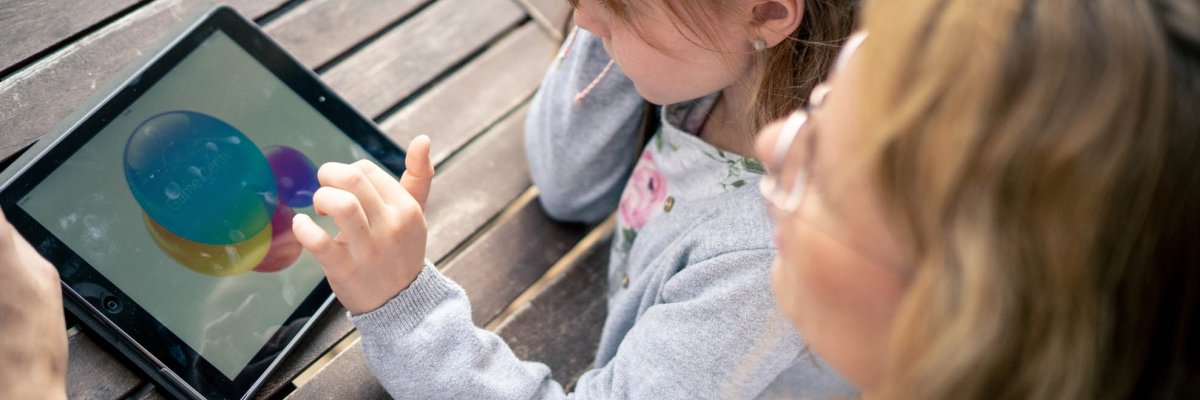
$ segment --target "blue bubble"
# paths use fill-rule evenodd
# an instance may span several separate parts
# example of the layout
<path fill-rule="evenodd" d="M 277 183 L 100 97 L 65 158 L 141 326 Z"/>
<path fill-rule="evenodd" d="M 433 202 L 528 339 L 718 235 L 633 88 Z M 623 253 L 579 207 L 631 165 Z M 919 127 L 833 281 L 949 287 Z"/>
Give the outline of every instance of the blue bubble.
<path fill-rule="evenodd" d="M 277 187 L 271 167 L 256 145 L 239 130 L 215 117 L 193 111 L 171 111 L 151 117 L 138 126 L 129 137 L 124 153 L 125 175 L 132 194 L 147 215 L 159 225 L 182 238 L 200 243 L 219 245 L 241 242 L 253 237 L 268 226 L 277 201 Z"/>

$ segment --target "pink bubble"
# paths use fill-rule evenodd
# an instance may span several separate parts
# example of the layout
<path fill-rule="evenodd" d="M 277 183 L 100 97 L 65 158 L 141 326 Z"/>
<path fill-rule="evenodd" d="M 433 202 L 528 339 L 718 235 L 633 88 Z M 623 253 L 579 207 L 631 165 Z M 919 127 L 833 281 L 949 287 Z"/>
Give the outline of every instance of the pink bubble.
<path fill-rule="evenodd" d="M 265 257 L 253 270 L 257 272 L 267 273 L 280 271 L 289 267 L 295 263 L 302 253 L 302 247 L 292 232 L 292 222 L 295 212 L 281 202 L 277 207 L 270 223 L 272 232 L 270 247 Z"/>

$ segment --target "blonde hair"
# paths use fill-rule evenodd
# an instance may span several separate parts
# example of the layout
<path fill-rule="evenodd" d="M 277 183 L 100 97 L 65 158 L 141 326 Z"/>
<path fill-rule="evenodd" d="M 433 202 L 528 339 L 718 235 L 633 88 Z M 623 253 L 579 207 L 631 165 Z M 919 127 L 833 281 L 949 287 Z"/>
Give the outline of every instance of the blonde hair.
<path fill-rule="evenodd" d="M 802 22 L 786 41 L 768 50 L 756 52 L 754 73 L 755 95 L 746 108 L 750 112 L 751 130 L 755 132 L 771 121 L 784 117 L 790 112 L 804 105 L 810 92 L 826 75 L 833 63 L 843 42 L 852 31 L 858 0 L 805 0 Z M 707 48 L 722 52 L 729 50 L 718 48 L 717 25 L 731 18 L 749 24 L 756 23 L 751 15 L 740 15 L 744 8 L 735 6 L 726 0 L 659 0 L 659 4 L 668 12 L 676 29 L 693 34 L 700 39 Z M 635 14 L 625 0 L 598 0 L 620 20 L 642 32 Z M 579 0 L 569 0 L 573 6 L 578 7 Z"/>
<path fill-rule="evenodd" d="M 1200 2 L 1180 0 L 995 1 L 911 0 L 870 2 L 864 23 L 871 36 L 861 51 L 862 122 L 871 144 L 877 186 L 914 258 L 908 289 L 895 318 L 882 394 L 888 398 L 952 399 L 971 398 L 1142 398 L 1200 396 L 1200 243 L 1200 182 Z"/>

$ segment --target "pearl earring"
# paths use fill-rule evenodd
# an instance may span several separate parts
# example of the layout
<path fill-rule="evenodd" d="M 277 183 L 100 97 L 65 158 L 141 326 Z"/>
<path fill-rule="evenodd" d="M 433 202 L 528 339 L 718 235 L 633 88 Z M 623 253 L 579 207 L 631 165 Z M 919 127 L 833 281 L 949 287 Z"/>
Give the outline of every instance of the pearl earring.
<path fill-rule="evenodd" d="M 757 51 L 762 51 L 768 48 L 767 43 L 764 38 L 756 38 L 753 42 L 753 46 L 756 52 Z"/>

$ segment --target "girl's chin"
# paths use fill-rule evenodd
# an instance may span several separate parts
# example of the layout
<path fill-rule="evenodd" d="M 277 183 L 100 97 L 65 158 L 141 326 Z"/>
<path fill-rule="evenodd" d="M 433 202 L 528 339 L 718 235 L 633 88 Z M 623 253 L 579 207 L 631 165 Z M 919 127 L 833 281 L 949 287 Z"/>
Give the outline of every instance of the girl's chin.
<path fill-rule="evenodd" d="M 663 106 L 674 103 L 678 101 L 671 101 L 661 96 L 658 96 L 652 93 L 648 93 L 640 88 L 635 83 L 635 87 L 637 87 L 637 91 L 641 97 L 651 104 L 658 106 Z"/>
<path fill-rule="evenodd" d="M 647 88 L 642 85 L 639 85 L 635 80 L 634 85 L 636 90 L 641 97 L 651 104 L 658 106 L 663 106 L 683 102 L 694 98 L 681 98 L 681 96 L 668 94 Z"/>

